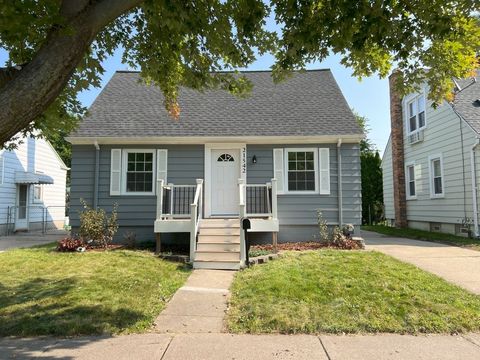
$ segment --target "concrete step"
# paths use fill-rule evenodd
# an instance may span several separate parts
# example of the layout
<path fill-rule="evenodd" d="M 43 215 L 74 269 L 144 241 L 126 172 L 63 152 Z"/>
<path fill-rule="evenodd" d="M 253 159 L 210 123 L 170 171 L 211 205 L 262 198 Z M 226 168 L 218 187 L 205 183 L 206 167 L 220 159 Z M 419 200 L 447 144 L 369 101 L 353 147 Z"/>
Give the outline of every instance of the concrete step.
<path fill-rule="evenodd" d="M 207 235 L 199 234 L 198 237 L 198 242 L 201 243 L 240 243 L 240 236 L 238 235 Z"/>
<path fill-rule="evenodd" d="M 240 231 L 241 231 L 239 227 L 230 227 L 224 228 L 218 227 L 203 227 L 205 228 L 200 227 L 199 232 L 200 235 L 240 235 Z"/>
<path fill-rule="evenodd" d="M 209 261 L 195 260 L 193 266 L 194 269 L 206 269 L 227 270 L 239 270 L 240 268 L 240 262 L 238 261 Z"/>
<path fill-rule="evenodd" d="M 239 262 L 240 260 L 240 254 L 237 250 L 237 252 L 213 251 L 198 251 L 198 249 L 195 253 L 195 261 L 235 261 Z"/>
<path fill-rule="evenodd" d="M 240 244 L 238 243 L 198 243 L 197 246 L 197 251 L 208 252 L 237 252 L 237 254 L 240 250 Z"/>

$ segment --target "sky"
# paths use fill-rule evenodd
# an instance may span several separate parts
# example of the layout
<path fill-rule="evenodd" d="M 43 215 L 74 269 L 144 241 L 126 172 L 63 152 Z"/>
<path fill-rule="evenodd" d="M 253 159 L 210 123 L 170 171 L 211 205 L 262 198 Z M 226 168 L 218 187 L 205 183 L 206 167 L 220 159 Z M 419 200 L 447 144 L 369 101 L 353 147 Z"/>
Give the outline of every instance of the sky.
<path fill-rule="evenodd" d="M 368 123 L 370 130 L 368 137 L 382 154 L 389 137 L 390 129 L 389 98 L 388 79 L 380 79 L 375 76 L 364 78 L 360 81 L 356 78 L 352 76 L 352 70 L 341 65 L 339 56 L 331 55 L 324 61 L 320 63 L 313 63 L 307 66 L 307 69 L 319 69 L 330 68 L 350 107 L 360 115 L 364 116 L 368 119 Z M 103 64 L 105 71 L 102 77 L 102 84 L 101 88 L 91 88 L 79 95 L 79 98 L 83 105 L 89 107 L 98 95 L 101 90 L 106 84 L 117 70 L 128 70 L 127 65 L 121 63 L 121 50 L 117 50 L 114 55 L 108 58 Z M 268 70 L 274 64 L 274 58 L 270 55 L 263 55 L 247 68 L 249 70 Z M 0 49 L 0 66 L 3 66 L 8 57 L 6 52 Z M 270 24 L 266 25 L 271 30 L 277 26 Z"/>

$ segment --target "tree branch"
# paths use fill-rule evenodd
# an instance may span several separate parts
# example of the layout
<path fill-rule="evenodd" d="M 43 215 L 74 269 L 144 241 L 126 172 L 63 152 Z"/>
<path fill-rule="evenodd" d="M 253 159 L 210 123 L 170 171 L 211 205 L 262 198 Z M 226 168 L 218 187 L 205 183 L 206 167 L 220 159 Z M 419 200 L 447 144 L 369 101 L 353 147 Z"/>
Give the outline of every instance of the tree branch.
<path fill-rule="evenodd" d="M 31 61 L 19 70 L 10 69 L 0 72 L 0 126 L 0 147 L 18 132 L 25 128 L 46 110 L 62 91 L 96 35 L 114 19 L 140 4 L 143 0 L 116 0 L 93 2 L 89 1 L 87 6 L 75 6 L 75 0 L 65 0 L 62 4 L 62 11 L 68 16 L 66 24 L 72 31 L 67 32 L 62 29 L 53 25 L 44 43 Z M 83 0 L 79 4 L 86 4 Z M 76 9 L 78 14 L 72 13 Z"/>
<path fill-rule="evenodd" d="M 10 67 L 0 68 L 0 88 L 1 88 L 7 83 L 10 81 L 19 73 L 23 66 L 12 66 L 14 67 Z"/>

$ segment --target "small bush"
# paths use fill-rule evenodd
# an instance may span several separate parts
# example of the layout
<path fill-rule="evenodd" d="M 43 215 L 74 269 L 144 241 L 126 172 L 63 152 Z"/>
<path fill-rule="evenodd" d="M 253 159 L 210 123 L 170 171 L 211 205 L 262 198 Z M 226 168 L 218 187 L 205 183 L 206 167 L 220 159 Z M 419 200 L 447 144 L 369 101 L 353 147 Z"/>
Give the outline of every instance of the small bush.
<path fill-rule="evenodd" d="M 347 237 L 341 229 L 337 226 L 335 226 L 332 233 L 331 245 L 337 248 L 342 249 L 348 250 L 355 249 L 360 249 L 361 245 L 357 242 L 353 241 L 351 237 Z"/>
<path fill-rule="evenodd" d="M 114 204 L 114 206 L 110 216 L 107 215 L 104 209 L 93 209 L 89 207 L 85 201 L 81 199 L 84 210 L 80 212 L 79 216 L 80 218 L 80 235 L 83 240 L 89 244 L 90 244 L 102 247 L 106 249 L 112 241 L 114 236 L 118 229 L 117 204 Z"/>
<path fill-rule="evenodd" d="M 128 249 L 135 249 L 137 245 L 136 242 L 136 233 L 134 232 L 128 231 L 123 234 L 123 241 Z"/>
<path fill-rule="evenodd" d="M 72 252 L 77 251 L 77 249 L 85 246 L 84 242 L 80 239 L 67 237 L 58 241 L 56 250 L 60 252 Z"/>
<path fill-rule="evenodd" d="M 330 239 L 328 227 L 327 222 L 323 217 L 322 211 L 318 210 L 317 211 L 317 219 L 319 230 L 319 238 L 320 242 L 326 242 L 328 243 Z"/>

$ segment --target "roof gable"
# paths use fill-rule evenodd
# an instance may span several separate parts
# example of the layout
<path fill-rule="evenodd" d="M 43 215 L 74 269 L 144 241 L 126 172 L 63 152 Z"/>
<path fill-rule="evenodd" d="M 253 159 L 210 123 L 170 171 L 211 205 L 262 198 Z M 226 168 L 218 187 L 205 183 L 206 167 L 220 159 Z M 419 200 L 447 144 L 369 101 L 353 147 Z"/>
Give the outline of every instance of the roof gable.
<path fill-rule="evenodd" d="M 456 82 L 460 85 L 461 89 L 456 95 L 453 104 L 456 110 L 470 125 L 476 132 L 480 134 L 480 69 L 477 73 L 476 80 L 472 79 L 463 79 Z"/>

